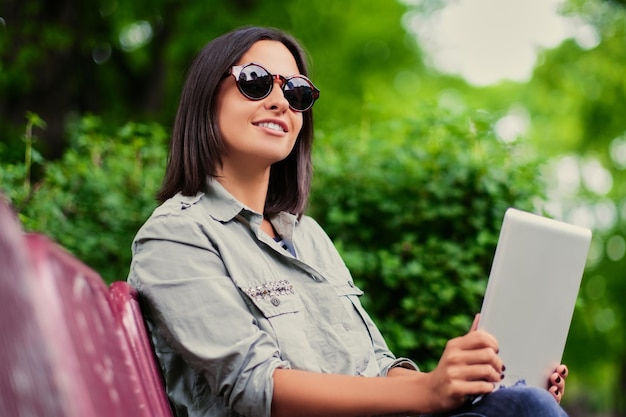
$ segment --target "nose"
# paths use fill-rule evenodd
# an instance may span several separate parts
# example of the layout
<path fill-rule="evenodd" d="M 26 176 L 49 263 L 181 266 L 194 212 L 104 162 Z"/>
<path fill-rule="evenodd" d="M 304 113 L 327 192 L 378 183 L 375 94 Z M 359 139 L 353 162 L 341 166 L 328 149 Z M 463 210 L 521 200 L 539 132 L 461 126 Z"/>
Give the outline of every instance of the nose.
<path fill-rule="evenodd" d="M 274 82 L 272 90 L 269 95 L 265 98 L 266 106 L 270 108 L 277 108 L 282 111 L 286 111 L 289 107 L 289 103 L 286 99 L 282 90 L 285 80 L 279 75 L 272 75 L 273 81 Z"/>

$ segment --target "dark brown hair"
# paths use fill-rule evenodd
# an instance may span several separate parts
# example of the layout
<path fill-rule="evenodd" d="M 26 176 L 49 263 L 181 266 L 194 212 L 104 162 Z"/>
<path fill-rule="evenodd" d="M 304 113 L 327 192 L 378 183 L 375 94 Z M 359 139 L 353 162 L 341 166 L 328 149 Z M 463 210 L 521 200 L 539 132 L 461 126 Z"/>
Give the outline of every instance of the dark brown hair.
<path fill-rule="evenodd" d="M 163 202 L 180 191 L 183 195 L 194 195 L 205 188 L 206 177 L 215 177 L 225 148 L 218 128 L 216 113 L 216 93 L 225 73 L 245 54 L 252 45 L 261 40 L 273 40 L 283 43 L 294 57 L 301 74 L 308 75 L 305 54 L 298 42 L 291 36 L 277 29 L 260 27 L 244 27 L 225 34 L 209 42 L 199 53 L 190 67 L 182 92 L 173 130 L 165 175 L 161 188 L 157 194 L 157 200 Z M 303 125 L 293 150 L 285 159 L 272 165 L 270 173 L 269 187 L 263 214 L 274 214 L 283 210 L 301 216 L 307 207 L 312 173 L 311 152 L 313 137 L 313 119 L 312 108 L 303 113 Z"/>

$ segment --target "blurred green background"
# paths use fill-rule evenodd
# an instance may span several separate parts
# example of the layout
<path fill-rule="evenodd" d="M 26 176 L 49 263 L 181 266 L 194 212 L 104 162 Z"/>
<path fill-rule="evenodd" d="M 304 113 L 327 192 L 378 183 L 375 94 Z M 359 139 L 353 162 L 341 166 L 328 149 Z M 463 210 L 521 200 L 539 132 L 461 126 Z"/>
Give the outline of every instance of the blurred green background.
<path fill-rule="evenodd" d="M 311 54 L 311 77 L 323 93 L 316 107 L 315 179 L 310 211 L 331 235 L 365 294 L 363 300 L 397 354 L 414 357 L 425 371 L 433 368 L 447 339 L 465 332 L 480 305 L 504 209 L 514 206 L 592 228 L 594 236 L 564 357 L 571 370 L 564 404 L 571 416 L 626 416 L 625 261 L 626 183 L 626 1 L 558 0 L 559 14 L 568 19 L 570 32 L 549 47 L 539 48 L 536 63 L 525 79 L 479 82 L 441 68 L 436 56 L 444 47 L 433 42 L 435 31 L 446 27 L 444 18 L 455 3 L 442 0 L 306 0 L 278 1 L 72 0 L 4 0 L 0 6 L 0 186 L 18 211 L 26 229 L 46 232 L 99 272 L 108 281 L 126 278 L 132 237 L 156 204 L 153 197 L 163 175 L 168 137 L 185 71 L 197 51 L 213 37 L 239 26 L 252 24 L 278 27 L 294 34 Z M 505 25 L 491 39 L 493 48 L 473 59 L 489 66 L 492 58 L 506 63 L 525 51 L 503 40 L 505 32 L 519 30 Z M 504 9 L 495 6 L 464 17 L 457 29 L 471 38 Z M 533 0 L 506 5 L 520 7 L 533 18 Z M 529 31 L 540 36 L 545 29 L 536 18 Z M 472 52 L 458 47 L 458 55 Z"/>

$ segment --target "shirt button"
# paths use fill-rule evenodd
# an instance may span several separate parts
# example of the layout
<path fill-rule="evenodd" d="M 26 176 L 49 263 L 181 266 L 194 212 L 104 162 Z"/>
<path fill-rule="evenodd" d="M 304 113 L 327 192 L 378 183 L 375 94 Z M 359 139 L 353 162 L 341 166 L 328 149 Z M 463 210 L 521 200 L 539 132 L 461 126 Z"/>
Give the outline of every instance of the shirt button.
<path fill-rule="evenodd" d="M 276 298 L 277 297 L 272 297 L 270 300 L 271 304 L 275 306 L 277 306 L 281 303 L 280 299 Z"/>

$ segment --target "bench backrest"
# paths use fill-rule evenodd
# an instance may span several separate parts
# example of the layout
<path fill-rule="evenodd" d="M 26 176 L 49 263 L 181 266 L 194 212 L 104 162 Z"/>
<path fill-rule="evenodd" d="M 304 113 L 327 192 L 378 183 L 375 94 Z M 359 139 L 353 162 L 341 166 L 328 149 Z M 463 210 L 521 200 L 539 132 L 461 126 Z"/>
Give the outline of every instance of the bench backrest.
<path fill-rule="evenodd" d="M 171 411 L 138 305 L 135 292 L 124 281 L 116 282 L 109 288 L 97 273 L 45 236 L 37 234 L 24 235 L 6 206 L 0 203 L 0 335 L 0 416 L 30 416 L 89 417 L 93 416 L 120 417 L 172 417 Z"/>

